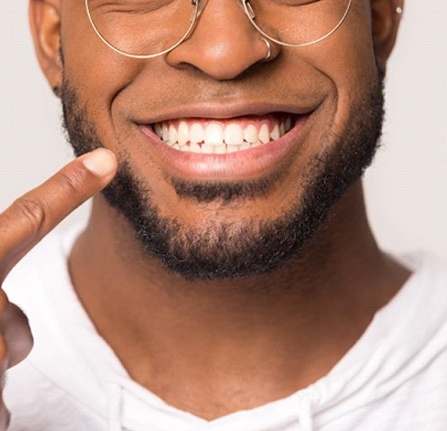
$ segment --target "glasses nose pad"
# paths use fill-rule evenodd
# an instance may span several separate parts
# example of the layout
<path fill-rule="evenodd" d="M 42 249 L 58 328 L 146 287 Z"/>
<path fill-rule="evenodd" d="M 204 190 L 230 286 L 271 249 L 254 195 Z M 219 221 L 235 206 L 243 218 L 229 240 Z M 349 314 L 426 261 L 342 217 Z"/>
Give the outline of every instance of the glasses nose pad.
<path fill-rule="evenodd" d="M 243 8 L 245 12 L 248 16 L 250 20 L 254 20 L 255 18 L 255 14 L 250 3 L 249 4 L 249 0 L 242 0 L 243 6 Z"/>
<path fill-rule="evenodd" d="M 191 0 L 191 3 L 193 7 L 193 9 L 190 14 L 189 19 L 189 20 L 191 24 L 189 29 L 182 41 L 186 40 L 190 37 L 194 30 L 197 24 L 199 18 L 206 4 L 206 0 Z"/>
<path fill-rule="evenodd" d="M 185 37 L 184 40 L 186 40 L 190 37 L 194 30 L 198 22 L 198 20 L 205 7 L 207 0 L 191 0 L 191 3 L 193 7 L 193 9 L 190 14 L 189 19 L 191 23 L 191 24 L 190 28 Z"/>
<path fill-rule="evenodd" d="M 193 22 L 197 20 L 200 16 L 207 2 L 207 0 L 192 0 L 191 2 L 194 7 L 190 15 L 190 21 Z"/>

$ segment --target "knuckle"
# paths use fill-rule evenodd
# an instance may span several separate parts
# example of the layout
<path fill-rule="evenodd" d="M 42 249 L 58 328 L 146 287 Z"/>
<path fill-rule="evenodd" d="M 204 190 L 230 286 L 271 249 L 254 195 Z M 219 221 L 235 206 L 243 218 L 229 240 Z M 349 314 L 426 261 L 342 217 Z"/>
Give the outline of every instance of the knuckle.
<path fill-rule="evenodd" d="M 68 194 L 77 196 L 82 194 L 85 183 L 86 177 L 84 172 L 80 170 L 76 170 L 69 173 L 62 173 L 62 183 L 65 190 Z"/>
<path fill-rule="evenodd" d="M 46 216 L 46 210 L 45 205 L 42 201 L 28 196 L 24 196 L 15 201 L 14 206 L 19 212 L 22 217 L 29 223 L 31 230 L 37 233 L 45 222 Z"/>

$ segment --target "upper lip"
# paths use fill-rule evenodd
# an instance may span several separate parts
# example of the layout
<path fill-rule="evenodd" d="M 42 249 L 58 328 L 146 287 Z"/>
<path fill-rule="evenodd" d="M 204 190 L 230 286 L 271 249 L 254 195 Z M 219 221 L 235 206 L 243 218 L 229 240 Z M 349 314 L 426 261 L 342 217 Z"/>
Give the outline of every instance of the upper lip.
<path fill-rule="evenodd" d="M 198 103 L 179 104 L 171 107 L 165 107 L 155 115 L 149 118 L 142 118 L 133 120 L 138 124 L 145 125 L 170 120 L 184 118 L 197 118 L 226 119 L 254 115 L 265 115 L 275 113 L 285 113 L 295 115 L 304 115 L 309 114 L 318 108 L 322 101 L 311 105 L 287 105 L 283 103 L 262 102 L 234 103 L 224 103 L 214 101 L 205 103 L 202 101 Z"/>

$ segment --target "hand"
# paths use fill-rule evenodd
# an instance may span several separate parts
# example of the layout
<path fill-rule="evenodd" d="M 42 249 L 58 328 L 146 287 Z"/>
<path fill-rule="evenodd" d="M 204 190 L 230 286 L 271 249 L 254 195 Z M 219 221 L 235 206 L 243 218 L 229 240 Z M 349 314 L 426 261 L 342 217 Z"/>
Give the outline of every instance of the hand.
<path fill-rule="evenodd" d="M 116 171 L 117 166 L 115 158 L 110 151 L 103 149 L 98 149 L 73 161 L 40 186 L 20 198 L 0 215 L 0 286 L 9 272 L 18 261 L 35 245 L 70 213 L 86 200 L 98 192 L 110 182 Z M 1 394 L 4 384 L 6 370 L 24 359 L 32 349 L 32 336 L 26 317 L 17 306 L 9 302 L 5 292 L 0 288 L 0 431 L 6 430 L 9 419 L 9 414 L 4 404 Z"/>

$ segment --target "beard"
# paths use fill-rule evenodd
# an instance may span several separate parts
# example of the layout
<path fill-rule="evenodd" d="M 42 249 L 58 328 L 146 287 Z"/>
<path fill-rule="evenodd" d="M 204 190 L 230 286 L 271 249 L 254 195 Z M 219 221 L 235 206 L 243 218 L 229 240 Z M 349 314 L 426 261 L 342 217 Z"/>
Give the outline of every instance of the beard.
<path fill-rule="evenodd" d="M 119 212 L 132 227 L 136 238 L 149 258 L 157 258 L 173 272 L 189 280 L 208 280 L 231 279 L 265 274 L 276 270 L 305 255 L 306 247 L 324 223 L 332 207 L 355 181 L 359 179 L 372 160 L 379 143 L 384 115 L 383 77 L 379 76 L 378 82 L 357 106 L 352 107 L 350 119 L 342 136 L 325 135 L 327 150 L 311 159 L 300 185 L 302 192 L 297 194 L 295 201 L 274 220 L 245 219 L 231 222 L 222 220 L 209 221 L 197 227 L 187 227 L 181 224 L 176 217 L 163 217 L 152 198 L 151 184 L 137 177 L 133 171 L 129 158 L 124 155 L 120 161 L 120 167 L 113 181 L 102 192 L 108 204 Z M 173 178 L 170 183 L 179 197 L 200 203 L 217 201 L 224 205 L 235 201 L 248 203 L 256 196 L 268 196 L 268 191 L 280 176 L 274 178 L 251 182 L 221 182 L 205 183 L 187 182 Z M 86 109 L 80 105 L 75 89 L 65 80 L 62 89 L 62 98 L 64 125 L 68 139 L 78 156 L 103 145 Z"/>

